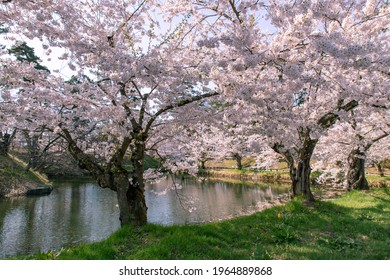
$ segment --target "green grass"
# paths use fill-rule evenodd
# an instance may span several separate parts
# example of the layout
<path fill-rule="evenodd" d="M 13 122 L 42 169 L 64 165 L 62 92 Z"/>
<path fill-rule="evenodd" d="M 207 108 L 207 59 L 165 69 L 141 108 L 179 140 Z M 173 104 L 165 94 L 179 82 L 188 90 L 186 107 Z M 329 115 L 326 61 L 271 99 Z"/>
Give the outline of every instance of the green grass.
<path fill-rule="evenodd" d="M 369 182 L 390 182 L 390 176 L 386 176 L 382 177 L 378 175 L 372 174 L 370 174 L 366 175 L 366 177 Z"/>
<path fill-rule="evenodd" d="M 390 259 L 390 189 L 374 189 L 366 192 L 351 191 L 334 200 L 325 202 L 319 200 L 309 207 L 299 198 L 280 206 L 268 209 L 250 216 L 237 218 L 222 222 L 201 225 L 169 226 L 147 225 L 139 229 L 128 227 L 122 228 L 104 241 L 61 250 L 57 252 L 42 253 L 27 258 L 38 259 L 218 259 Z"/>

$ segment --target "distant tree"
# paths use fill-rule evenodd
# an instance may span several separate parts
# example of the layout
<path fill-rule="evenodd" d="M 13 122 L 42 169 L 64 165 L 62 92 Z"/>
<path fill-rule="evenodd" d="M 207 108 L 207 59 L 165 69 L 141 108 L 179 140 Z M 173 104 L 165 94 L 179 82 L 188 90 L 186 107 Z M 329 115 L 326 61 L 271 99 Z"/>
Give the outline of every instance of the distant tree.
<path fill-rule="evenodd" d="M 388 102 L 388 32 L 384 32 L 383 28 L 389 25 L 389 7 L 381 1 L 357 1 L 269 1 L 268 3 L 257 1 L 225 1 L 196 2 L 199 8 L 197 12 L 198 18 L 215 15 L 224 18 L 223 22 L 212 23 L 220 27 L 219 35 L 206 37 L 201 43 L 211 54 L 209 60 L 214 62 L 213 76 L 226 100 L 232 103 L 231 113 L 227 114 L 233 123 L 241 123 L 250 127 L 254 123 L 257 127 L 256 135 L 266 136 L 268 145 L 285 158 L 289 165 L 293 195 L 303 194 L 309 202 L 314 200 L 310 187 L 311 159 L 318 142 L 339 121 L 347 121 L 350 111 L 361 105 L 368 103 L 375 107 Z M 274 28 L 274 32 L 266 33 L 262 27 L 265 21 Z M 224 53 L 217 53 L 222 48 Z"/>
<path fill-rule="evenodd" d="M 9 54 L 15 56 L 18 61 L 32 63 L 34 64 L 34 68 L 38 70 L 42 70 L 50 72 L 48 68 L 40 64 L 40 58 L 37 56 L 35 54 L 34 48 L 28 46 L 26 42 L 24 42 L 20 44 L 13 47 L 9 49 Z"/>

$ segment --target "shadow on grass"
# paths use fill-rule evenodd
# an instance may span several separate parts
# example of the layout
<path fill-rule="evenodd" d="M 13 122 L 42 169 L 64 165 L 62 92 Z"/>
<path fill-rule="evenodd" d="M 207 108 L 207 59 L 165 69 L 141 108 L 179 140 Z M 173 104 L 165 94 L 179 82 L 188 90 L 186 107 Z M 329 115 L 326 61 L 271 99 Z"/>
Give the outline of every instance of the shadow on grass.
<path fill-rule="evenodd" d="M 354 208 L 347 206 L 336 205 L 332 202 L 317 202 L 315 206 L 306 217 L 306 221 L 299 219 L 294 223 L 285 223 L 288 225 L 293 225 L 298 240 L 294 243 L 284 243 L 274 247 L 269 244 L 261 244 L 266 249 L 262 251 L 268 253 L 262 257 L 281 259 L 390 259 L 390 215 L 389 200 L 378 197 L 373 198 L 377 204 L 373 207 Z M 305 225 L 299 225 L 300 222 L 305 222 Z M 299 214 L 293 211 L 294 215 Z"/>

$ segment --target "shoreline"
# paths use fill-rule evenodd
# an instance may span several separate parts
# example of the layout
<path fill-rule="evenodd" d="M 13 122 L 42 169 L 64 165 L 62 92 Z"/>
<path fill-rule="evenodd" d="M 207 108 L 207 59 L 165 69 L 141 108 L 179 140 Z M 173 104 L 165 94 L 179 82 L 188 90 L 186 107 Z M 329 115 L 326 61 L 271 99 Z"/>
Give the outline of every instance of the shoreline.
<path fill-rule="evenodd" d="M 89 259 L 102 260 L 124 259 L 145 260 L 149 259 L 160 260 L 175 260 L 198 259 L 210 260 L 219 259 L 307 259 L 321 259 L 325 260 L 334 259 L 358 260 L 367 259 L 388 259 L 390 250 L 387 233 L 390 229 L 390 215 L 388 215 L 390 202 L 390 189 L 373 189 L 368 191 L 356 191 L 346 192 L 341 196 L 329 201 L 317 201 L 312 205 L 307 205 L 303 199 L 296 198 L 283 204 L 266 209 L 248 216 L 243 216 L 219 222 L 214 222 L 203 224 L 175 226 L 161 226 L 153 224 L 148 224 L 139 228 L 124 226 L 103 241 L 75 246 L 28 256 L 17 256 L 12 259 L 48 259 L 81 260 Z M 379 213 L 377 209 L 385 209 Z"/>

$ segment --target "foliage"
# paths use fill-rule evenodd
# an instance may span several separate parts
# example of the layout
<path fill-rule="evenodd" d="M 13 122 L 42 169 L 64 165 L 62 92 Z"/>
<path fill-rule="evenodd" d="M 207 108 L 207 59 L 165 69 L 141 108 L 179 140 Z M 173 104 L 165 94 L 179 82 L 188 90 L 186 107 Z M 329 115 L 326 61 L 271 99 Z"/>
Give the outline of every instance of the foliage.
<path fill-rule="evenodd" d="M 150 168 L 153 169 L 157 169 L 161 167 L 162 166 L 161 162 L 157 159 L 150 156 L 146 156 L 145 158 L 144 165 L 144 169 L 146 170 Z"/>

